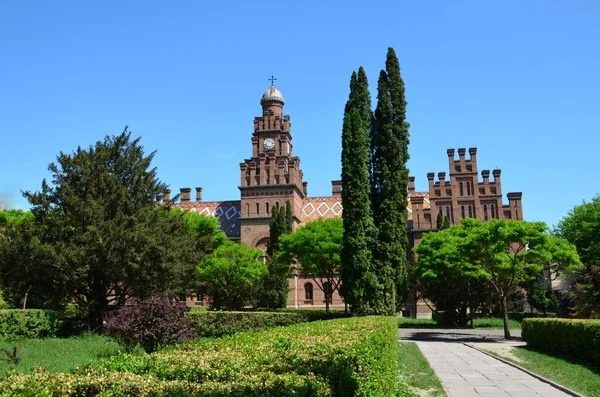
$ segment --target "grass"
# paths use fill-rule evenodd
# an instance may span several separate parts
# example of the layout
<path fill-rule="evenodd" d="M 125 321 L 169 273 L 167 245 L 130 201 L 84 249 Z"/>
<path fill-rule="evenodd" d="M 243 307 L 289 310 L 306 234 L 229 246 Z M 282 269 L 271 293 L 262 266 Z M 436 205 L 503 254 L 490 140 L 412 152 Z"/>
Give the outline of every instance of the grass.
<path fill-rule="evenodd" d="M 438 397 L 447 396 L 440 381 L 421 352 L 416 344 L 411 342 L 399 342 L 399 349 L 397 357 L 399 372 L 399 377 L 408 385 L 411 390 L 420 396 L 427 397 Z"/>
<path fill-rule="evenodd" d="M 518 360 L 490 351 L 490 353 L 512 362 L 530 371 L 589 397 L 600 397 L 600 367 L 594 365 L 587 362 L 559 355 L 544 353 L 525 347 L 516 347 L 510 351 Z"/>
<path fill-rule="evenodd" d="M 96 363 L 117 353 L 119 349 L 119 345 L 111 339 L 91 334 L 83 337 L 34 339 L 30 338 L 14 339 L 0 339 L 0 347 L 11 351 L 15 345 L 21 358 L 20 364 L 10 364 L 4 361 L 0 361 L 0 376 L 3 377 L 13 370 L 19 373 L 27 373 L 37 366 L 45 367 L 51 372 L 66 372 L 78 365 L 89 363 Z M 4 354 L 0 353 L 3 358 Z"/>
<path fill-rule="evenodd" d="M 440 323 L 435 320 L 431 319 L 398 318 L 398 328 L 449 328 L 451 327 L 445 327 Z M 503 319 L 499 318 L 475 318 L 475 328 L 503 328 Z M 521 329 L 521 324 L 518 320 L 509 319 L 509 329 Z"/>

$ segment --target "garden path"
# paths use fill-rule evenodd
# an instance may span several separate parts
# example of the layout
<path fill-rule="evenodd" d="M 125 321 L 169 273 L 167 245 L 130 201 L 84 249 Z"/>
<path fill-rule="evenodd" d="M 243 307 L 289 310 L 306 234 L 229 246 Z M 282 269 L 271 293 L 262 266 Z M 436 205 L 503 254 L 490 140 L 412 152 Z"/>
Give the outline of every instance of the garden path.
<path fill-rule="evenodd" d="M 400 340 L 409 341 L 415 341 L 446 389 L 449 397 L 507 396 L 514 397 L 560 397 L 570 395 L 518 369 L 468 346 L 463 343 L 468 342 L 474 345 L 478 343 L 487 343 L 521 345 L 525 343 L 520 339 L 520 332 L 510 332 L 517 337 L 509 341 L 502 340 L 502 330 L 446 330 L 440 329 L 432 330 L 400 329 Z"/>

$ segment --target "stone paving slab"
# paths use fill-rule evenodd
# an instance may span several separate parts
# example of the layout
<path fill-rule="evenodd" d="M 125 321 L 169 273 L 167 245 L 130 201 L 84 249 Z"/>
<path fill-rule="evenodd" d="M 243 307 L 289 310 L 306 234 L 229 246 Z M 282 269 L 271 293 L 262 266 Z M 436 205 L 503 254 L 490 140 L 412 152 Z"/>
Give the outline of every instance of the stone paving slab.
<path fill-rule="evenodd" d="M 449 397 L 467 397 L 490 396 L 523 397 L 563 397 L 570 395 L 551 386 L 528 374 L 485 354 L 480 352 L 461 343 L 454 342 L 422 341 L 417 340 L 416 343 L 447 390 Z"/>

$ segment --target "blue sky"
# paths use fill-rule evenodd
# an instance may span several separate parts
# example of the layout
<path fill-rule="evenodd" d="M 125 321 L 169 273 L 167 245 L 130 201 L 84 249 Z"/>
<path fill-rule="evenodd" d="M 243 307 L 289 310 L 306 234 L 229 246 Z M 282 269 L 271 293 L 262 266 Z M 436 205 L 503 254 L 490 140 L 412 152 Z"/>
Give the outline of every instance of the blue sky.
<path fill-rule="evenodd" d="M 253 2 L 59 1 L 0 2 L 0 143 L 0 206 L 27 209 L 19 190 L 37 190 L 59 151 L 71 152 L 79 145 L 87 147 L 108 134 L 119 134 L 126 124 L 148 151 L 157 150 L 155 161 L 160 177 L 176 191 L 181 187 L 204 187 L 204 200 L 239 199 L 239 163 L 251 155 L 252 118 L 261 114 L 259 99 L 273 73 L 286 100 L 285 113 L 291 115 L 294 153 L 299 156 L 310 195 L 329 195 L 332 180 L 340 177 L 341 125 L 351 72 L 362 65 L 368 73 L 374 105 L 377 75 L 384 64 L 387 47 L 394 47 L 400 60 L 408 104 L 407 119 L 411 123 L 410 168 L 418 190 L 427 190 L 426 172 L 448 171 L 446 148 L 478 147 L 479 169 L 502 168 L 503 192 L 523 191 L 524 218 L 555 224 L 574 206 L 598 194 L 600 87 L 600 3 L 596 1 L 527 1 L 351 1 Z"/>

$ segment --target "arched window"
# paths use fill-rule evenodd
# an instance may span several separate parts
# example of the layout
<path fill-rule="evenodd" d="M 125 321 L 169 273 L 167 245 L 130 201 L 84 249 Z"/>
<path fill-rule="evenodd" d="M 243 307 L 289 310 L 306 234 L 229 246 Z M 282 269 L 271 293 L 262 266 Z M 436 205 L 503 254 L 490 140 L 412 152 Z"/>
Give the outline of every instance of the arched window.
<path fill-rule="evenodd" d="M 460 196 L 463 196 L 463 184 L 461 181 L 459 184 L 459 192 Z"/>
<path fill-rule="evenodd" d="M 305 300 L 313 300 L 313 284 L 308 282 L 304 284 L 305 296 Z"/>
<path fill-rule="evenodd" d="M 467 195 L 470 196 L 471 194 L 471 186 L 470 182 L 467 182 Z"/>
<path fill-rule="evenodd" d="M 469 218 L 472 218 L 473 216 L 473 210 L 471 204 L 470 206 L 469 204 L 468 209 Z"/>
<path fill-rule="evenodd" d="M 266 214 L 269 214 L 269 203 L 267 203 L 269 202 L 265 203 Z"/>
<path fill-rule="evenodd" d="M 276 202 L 276 208 L 279 209 L 279 202 Z"/>
<path fill-rule="evenodd" d="M 487 205 L 484 204 L 483 207 L 484 216 L 484 220 L 487 221 L 488 219 L 488 214 Z"/>
<path fill-rule="evenodd" d="M 443 212 L 443 209 L 440 205 L 439 210 L 439 214 L 441 214 L 442 216 Z"/>
<path fill-rule="evenodd" d="M 465 205 L 461 206 L 461 218 L 465 218 L 465 206 L 463 206 Z"/>
<path fill-rule="evenodd" d="M 260 213 L 259 203 L 256 203 L 256 212 L 258 216 Z"/>
<path fill-rule="evenodd" d="M 450 207 L 448 206 L 446 206 L 446 218 L 447 216 L 450 221 Z"/>
<path fill-rule="evenodd" d="M 495 205 L 493 204 L 491 204 L 491 217 L 493 218 L 497 217 L 495 215 Z"/>

